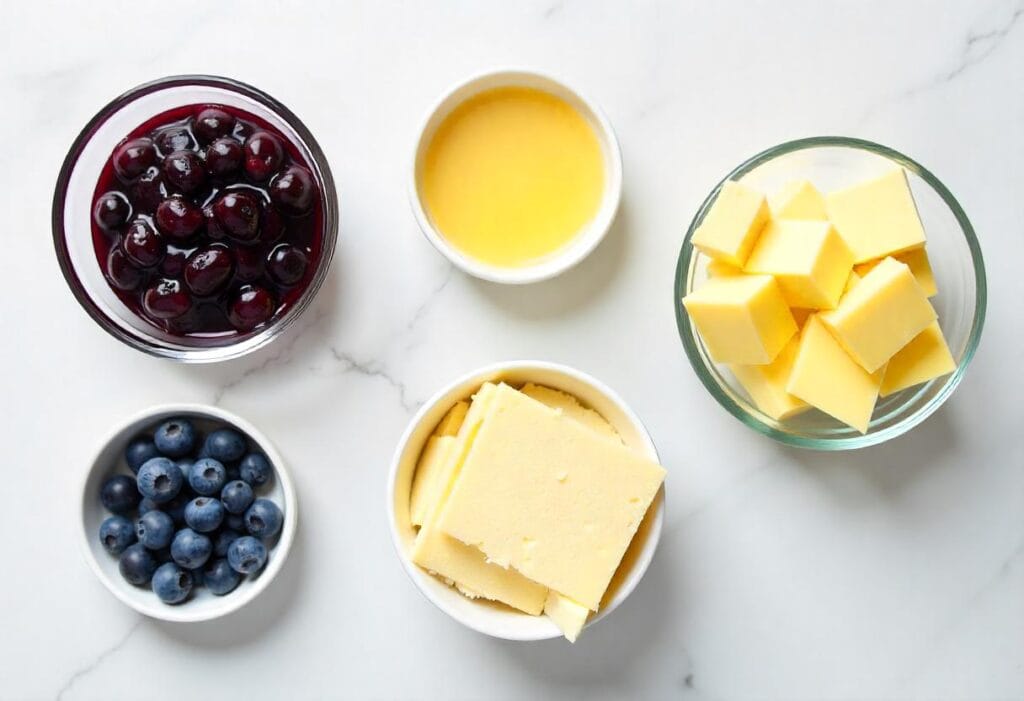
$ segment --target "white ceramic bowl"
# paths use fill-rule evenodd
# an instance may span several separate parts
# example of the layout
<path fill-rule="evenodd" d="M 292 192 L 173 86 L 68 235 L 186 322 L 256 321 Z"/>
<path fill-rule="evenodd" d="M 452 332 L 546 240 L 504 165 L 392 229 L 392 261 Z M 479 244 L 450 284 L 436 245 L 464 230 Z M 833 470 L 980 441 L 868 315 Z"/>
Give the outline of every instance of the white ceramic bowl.
<path fill-rule="evenodd" d="M 120 600 L 140 613 L 158 619 L 175 622 L 192 622 L 214 619 L 235 611 L 251 601 L 270 584 L 285 562 L 295 535 L 298 513 L 295 489 L 283 459 L 265 435 L 248 422 L 233 414 L 216 407 L 197 404 L 166 404 L 145 410 L 120 423 L 101 443 L 85 474 L 81 490 L 80 515 L 83 552 L 88 563 L 101 582 Z M 284 523 L 275 543 L 268 544 L 268 562 L 256 577 L 245 577 L 235 590 L 225 596 L 215 596 L 203 587 L 197 588 L 186 602 L 176 605 L 163 604 L 149 587 L 136 587 L 123 580 L 118 569 L 118 558 L 110 555 L 103 548 L 98 538 L 99 526 L 109 514 L 100 502 L 99 493 L 103 481 L 116 473 L 131 474 L 123 457 L 124 449 L 129 441 L 140 433 L 153 430 L 161 421 L 178 416 L 191 417 L 202 432 L 225 423 L 247 435 L 253 448 L 264 453 L 274 467 L 274 477 L 270 484 L 259 489 L 257 495 L 272 499 L 283 511 Z"/>
<path fill-rule="evenodd" d="M 415 147 L 409 182 L 410 201 L 417 223 L 431 244 L 461 270 L 481 279 L 506 284 L 522 284 L 540 281 L 556 276 L 580 262 L 601 242 L 614 220 L 621 199 L 622 181 L 622 161 L 618 142 L 609 121 L 595 104 L 556 79 L 533 71 L 506 69 L 480 74 L 452 88 L 431 108 L 422 124 Z M 466 256 L 455 248 L 432 223 L 420 196 L 419 176 L 425 151 L 440 124 L 461 103 L 478 93 L 495 88 L 508 86 L 527 87 L 545 91 L 565 101 L 577 110 L 591 125 L 601 145 L 605 168 L 605 185 L 600 206 L 594 217 L 569 244 L 551 256 L 533 265 L 521 267 L 503 267 L 491 265 Z"/>
<path fill-rule="evenodd" d="M 641 421 L 615 392 L 591 376 L 566 366 L 538 361 L 513 361 L 486 366 L 458 378 L 429 399 L 412 420 L 399 442 L 390 470 L 387 499 L 388 519 L 393 541 L 403 567 L 415 585 L 434 605 L 465 626 L 493 637 L 511 640 L 539 640 L 560 637 L 562 632 L 545 616 L 531 616 L 506 607 L 479 600 L 470 600 L 414 564 L 410 557 L 415 531 L 409 520 L 409 494 L 417 460 L 425 443 L 442 417 L 456 401 L 468 398 L 486 381 L 503 381 L 515 385 L 532 382 L 567 392 L 597 411 L 614 426 L 629 447 L 652 460 L 659 460 L 653 441 Z M 664 490 L 662 486 L 641 524 L 611 584 L 599 611 L 588 622 L 588 626 L 606 617 L 628 597 L 643 576 L 654 554 L 662 530 L 664 509 Z"/>

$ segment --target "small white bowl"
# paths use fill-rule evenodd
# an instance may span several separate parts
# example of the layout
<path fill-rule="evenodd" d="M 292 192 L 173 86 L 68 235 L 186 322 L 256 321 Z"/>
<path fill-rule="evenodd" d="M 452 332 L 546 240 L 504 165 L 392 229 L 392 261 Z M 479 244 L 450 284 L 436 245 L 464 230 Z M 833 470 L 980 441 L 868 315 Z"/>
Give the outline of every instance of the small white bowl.
<path fill-rule="evenodd" d="M 416 144 L 409 180 L 410 202 L 419 227 L 433 246 L 461 270 L 478 278 L 503 284 L 524 284 L 549 279 L 575 266 L 597 247 L 610 228 L 619 206 L 622 188 L 622 162 L 619 144 L 609 121 L 594 103 L 556 79 L 537 72 L 513 69 L 485 72 L 455 86 L 432 107 L 422 124 Z M 486 90 L 510 86 L 534 88 L 547 92 L 567 102 L 591 125 L 601 145 L 605 169 L 605 185 L 600 206 L 594 217 L 565 247 L 549 257 L 533 265 L 521 267 L 499 267 L 466 256 L 455 248 L 434 225 L 426 211 L 419 190 L 419 176 L 425 151 L 440 124 L 459 105 L 469 98 Z"/>
<path fill-rule="evenodd" d="M 268 586 L 283 566 L 294 539 L 298 515 L 296 493 L 283 459 L 268 439 L 250 423 L 231 413 L 216 407 L 198 404 L 168 404 L 149 408 L 123 421 L 103 441 L 85 473 L 81 491 L 80 514 L 83 552 L 88 563 L 101 582 L 121 601 L 145 616 L 172 622 L 194 622 L 215 619 L 237 610 L 252 600 Z M 270 498 L 281 507 L 284 515 L 283 527 L 273 547 L 268 548 L 268 562 L 257 577 L 245 577 L 235 590 L 224 596 L 215 596 L 203 587 L 198 587 L 187 601 L 175 606 L 162 603 L 149 587 L 136 587 L 125 581 L 118 571 L 118 558 L 105 552 L 98 538 L 99 526 L 110 515 L 100 502 L 99 493 L 103 480 L 116 474 L 131 474 L 124 459 L 124 450 L 128 442 L 140 433 L 153 430 L 161 421 L 178 416 L 191 417 L 202 431 L 225 423 L 245 434 L 255 448 L 264 453 L 274 468 L 274 476 L 269 489 L 262 487 L 259 496 Z"/>
<path fill-rule="evenodd" d="M 659 460 L 653 441 L 641 421 L 615 392 L 589 375 L 563 365 L 539 361 L 515 361 L 489 365 L 458 378 L 429 399 L 411 421 L 399 443 L 390 468 L 387 500 L 388 520 L 394 545 L 405 571 L 423 595 L 446 614 L 473 630 L 501 639 L 530 641 L 560 637 L 562 633 L 553 622 L 543 616 L 531 616 L 501 605 L 481 600 L 471 600 L 417 566 L 410 559 L 416 532 L 409 521 L 409 494 L 417 460 L 425 443 L 442 417 L 456 401 L 469 398 L 484 382 L 502 381 L 515 385 L 532 382 L 567 392 L 598 412 L 613 425 L 630 448 L 655 461 Z M 654 554 L 662 530 L 664 510 L 664 485 L 657 494 L 613 579 L 600 609 L 588 622 L 588 626 L 606 617 L 628 597 L 643 576 Z"/>

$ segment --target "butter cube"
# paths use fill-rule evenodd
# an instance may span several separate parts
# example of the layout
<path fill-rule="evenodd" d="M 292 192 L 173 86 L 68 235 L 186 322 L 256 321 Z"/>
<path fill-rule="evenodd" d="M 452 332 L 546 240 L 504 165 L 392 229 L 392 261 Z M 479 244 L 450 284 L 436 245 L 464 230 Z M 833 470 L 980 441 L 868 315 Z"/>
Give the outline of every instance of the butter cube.
<path fill-rule="evenodd" d="M 894 355 L 887 365 L 879 394 L 884 397 L 912 386 L 917 385 L 953 372 L 956 365 L 937 321 L 931 324 L 902 349 Z"/>
<path fill-rule="evenodd" d="M 846 244 L 827 221 L 772 220 L 766 227 L 750 255 L 744 268 L 747 273 L 771 275 L 775 277 L 788 304 L 793 307 L 832 309 L 837 305 L 853 266 L 853 256 Z"/>
<path fill-rule="evenodd" d="M 743 270 L 738 267 L 720 260 L 711 260 L 708 264 L 706 270 L 708 277 L 720 277 L 737 276 L 743 274 Z"/>
<path fill-rule="evenodd" d="M 807 320 L 817 310 L 795 307 L 790 310 L 796 324 L 797 324 L 798 330 L 803 328 Z"/>
<path fill-rule="evenodd" d="M 778 285 L 770 275 L 745 275 L 737 277 L 713 278 L 683 299 L 683 303 L 714 362 L 750 365 L 771 363 L 797 330 L 796 324 Z"/>
<path fill-rule="evenodd" d="M 717 260 L 721 260 L 737 267 L 742 267 L 759 234 L 769 218 L 770 212 L 764 195 L 733 181 L 728 181 L 722 187 L 716 199 L 692 238 L 692 244 L 703 253 Z"/>
<path fill-rule="evenodd" d="M 795 180 L 786 184 L 780 192 L 773 196 L 769 196 L 769 205 L 774 217 L 778 219 L 813 220 L 828 220 L 824 196 L 808 180 Z"/>
<path fill-rule="evenodd" d="M 453 436 L 457 434 L 463 423 L 469 409 L 469 403 L 465 401 L 459 401 L 450 408 L 436 428 L 434 434 L 438 436 Z"/>
<path fill-rule="evenodd" d="M 821 320 L 835 336 L 850 355 L 868 372 L 874 372 L 880 368 L 895 354 L 936 319 L 936 312 L 906 265 L 888 257 L 872 269 L 845 295 L 837 308 L 821 314 Z"/>
<path fill-rule="evenodd" d="M 925 244 L 925 235 L 904 170 L 899 168 L 880 177 L 828 194 L 826 200 L 828 216 L 853 253 L 856 264 L 921 247 Z"/>
<path fill-rule="evenodd" d="M 605 418 L 592 409 L 583 406 L 576 397 L 561 391 L 532 383 L 528 383 L 519 390 L 524 394 L 542 403 L 551 408 L 558 410 L 599 434 L 621 443 L 621 439 L 618 433 Z"/>
<path fill-rule="evenodd" d="M 891 256 L 897 260 L 907 264 L 918 283 L 929 297 L 935 296 L 939 291 L 924 247 Z M 881 258 L 856 265 L 854 271 L 863 276 L 879 263 Z"/>
<path fill-rule="evenodd" d="M 786 389 L 797 353 L 800 341 L 799 336 L 794 336 L 773 362 L 765 365 L 731 365 L 730 369 L 761 411 L 776 420 L 781 420 L 795 415 L 807 409 L 807 403 L 789 393 Z"/>
<path fill-rule="evenodd" d="M 799 346 L 786 390 L 791 394 L 863 433 L 867 432 L 879 389 L 884 369 L 870 374 L 851 358 L 820 321 L 820 314 L 814 314 L 808 321 L 801 334 Z"/>
<path fill-rule="evenodd" d="M 438 526 L 447 534 L 482 551 L 491 563 L 511 567 L 531 580 L 556 591 L 590 609 L 597 610 L 603 594 L 664 478 L 666 470 L 623 445 L 613 443 L 577 422 L 507 386 L 500 385 L 439 517 Z"/>
<path fill-rule="evenodd" d="M 585 624 L 590 613 L 588 608 L 554 591 L 549 591 L 544 607 L 544 612 L 559 628 L 570 642 L 575 642 Z"/>
<path fill-rule="evenodd" d="M 429 438 L 418 460 L 412 484 L 410 496 L 410 519 L 413 525 L 420 526 L 424 523 L 427 514 L 440 501 L 441 491 L 445 485 L 441 484 L 453 447 L 457 444 L 454 436 L 446 436 L 433 436 Z"/>

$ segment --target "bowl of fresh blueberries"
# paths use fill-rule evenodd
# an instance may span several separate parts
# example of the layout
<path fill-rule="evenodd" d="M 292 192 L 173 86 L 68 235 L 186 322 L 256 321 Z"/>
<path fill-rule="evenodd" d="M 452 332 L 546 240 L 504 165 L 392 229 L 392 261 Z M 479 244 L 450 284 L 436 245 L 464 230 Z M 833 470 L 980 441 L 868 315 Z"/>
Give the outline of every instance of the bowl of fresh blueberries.
<path fill-rule="evenodd" d="M 82 489 L 80 518 L 86 559 L 103 584 L 120 600 L 144 615 L 168 621 L 183 622 L 210 620 L 237 610 L 262 592 L 282 568 L 293 541 L 297 523 L 297 503 L 293 483 L 280 455 L 266 437 L 245 420 L 221 409 L 205 405 L 179 404 L 151 408 L 124 421 L 101 445 L 87 471 Z"/>

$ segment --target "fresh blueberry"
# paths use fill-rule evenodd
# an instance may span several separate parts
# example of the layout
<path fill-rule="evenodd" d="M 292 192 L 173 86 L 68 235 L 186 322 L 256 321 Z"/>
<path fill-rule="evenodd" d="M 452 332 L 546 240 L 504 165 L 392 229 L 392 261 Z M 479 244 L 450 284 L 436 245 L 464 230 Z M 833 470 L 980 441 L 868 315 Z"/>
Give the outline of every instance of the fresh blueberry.
<path fill-rule="evenodd" d="M 188 419 L 178 418 L 167 421 L 159 426 L 154 435 L 154 442 L 157 448 L 163 455 L 173 458 L 181 458 L 193 452 L 197 441 L 197 433 L 195 427 Z"/>
<path fill-rule="evenodd" d="M 224 523 L 223 524 L 226 528 L 241 534 L 245 532 L 244 514 L 235 514 L 228 512 L 225 517 Z"/>
<path fill-rule="evenodd" d="M 223 520 L 225 511 L 220 501 L 214 498 L 200 496 L 190 501 L 185 508 L 185 520 L 187 525 L 194 530 L 201 533 L 210 533 L 219 528 Z"/>
<path fill-rule="evenodd" d="M 143 463 L 152 458 L 160 455 L 159 451 L 153 441 L 146 437 L 139 437 L 132 440 L 127 446 L 125 450 L 125 458 L 128 465 L 133 473 L 138 473 L 139 469 Z"/>
<path fill-rule="evenodd" d="M 246 439 L 238 432 L 229 428 L 222 428 L 212 432 L 206 437 L 205 446 L 207 455 L 223 463 L 237 461 L 243 456 L 246 450 Z"/>
<path fill-rule="evenodd" d="M 230 592 L 238 585 L 241 580 L 239 573 L 234 570 L 226 558 L 218 558 L 208 563 L 203 571 L 205 585 L 213 595 L 221 596 Z"/>
<path fill-rule="evenodd" d="M 138 540 L 143 546 L 151 550 L 157 550 L 167 547 L 170 543 L 175 531 L 173 520 L 167 513 L 159 510 L 151 510 L 140 516 L 135 525 L 135 533 Z"/>
<path fill-rule="evenodd" d="M 185 523 L 184 514 L 184 510 L 193 497 L 186 488 L 187 485 L 183 485 L 183 487 L 179 494 L 169 501 L 163 504 L 157 505 L 159 509 L 170 515 L 174 523 L 178 528 L 183 527 Z"/>
<path fill-rule="evenodd" d="M 124 579 L 133 585 L 141 586 L 149 582 L 156 568 L 157 563 L 152 554 L 140 543 L 136 543 L 126 548 L 121 554 L 119 561 L 119 570 Z"/>
<path fill-rule="evenodd" d="M 152 590 L 165 604 L 176 604 L 182 602 L 188 597 L 193 587 L 193 578 L 191 573 L 172 562 L 161 564 L 154 572 L 152 578 Z"/>
<path fill-rule="evenodd" d="M 178 466 L 182 473 L 183 478 L 187 485 L 192 467 L 194 464 L 193 460 L 186 458 L 182 458 L 175 461 L 175 464 Z"/>
<path fill-rule="evenodd" d="M 211 496 L 218 494 L 223 488 L 226 482 L 226 469 L 218 460 L 207 457 L 198 459 L 193 465 L 188 475 L 189 485 L 198 495 Z"/>
<path fill-rule="evenodd" d="M 232 569 L 241 574 L 249 574 L 260 570 L 266 562 L 267 556 L 266 547 L 257 538 L 250 536 L 243 536 L 230 543 L 227 554 L 227 559 Z"/>
<path fill-rule="evenodd" d="M 213 539 L 213 552 L 216 557 L 225 557 L 228 549 L 231 543 L 243 534 L 228 527 L 217 532 Z"/>
<path fill-rule="evenodd" d="M 250 507 L 255 497 L 251 486 L 246 482 L 239 480 L 235 480 L 226 484 L 221 493 L 221 500 L 227 512 L 231 514 L 243 514 Z"/>
<path fill-rule="evenodd" d="M 114 514 L 126 514 L 138 506 L 140 499 L 139 492 L 136 486 L 136 481 L 133 477 L 126 475 L 115 475 L 104 482 L 100 491 L 100 499 L 103 506 Z"/>
<path fill-rule="evenodd" d="M 147 498 L 143 498 L 140 502 L 138 508 L 139 515 L 141 516 L 153 510 L 166 510 L 168 505 L 163 505 L 157 504 L 154 500 Z"/>
<path fill-rule="evenodd" d="M 176 533 L 171 544 L 171 556 L 176 563 L 188 569 L 192 569 L 202 566 L 212 554 L 212 543 L 209 537 L 196 532 L 190 528 L 184 528 Z"/>
<path fill-rule="evenodd" d="M 283 520 L 282 512 L 274 502 L 268 499 L 260 498 L 253 503 L 246 512 L 244 517 L 246 528 L 249 534 L 261 539 L 271 538 L 280 531 Z"/>
<path fill-rule="evenodd" d="M 200 587 L 204 586 L 205 578 L 203 570 L 203 566 L 198 568 L 195 568 L 189 571 L 193 579 L 194 587 Z"/>
<path fill-rule="evenodd" d="M 99 531 L 100 542 L 106 551 L 112 555 L 120 555 L 135 539 L 135 534 L 130 520 L 123 516 L 116 515 L 107 518 L 101 525 Z"/>
<path fill-rule="evenodd" d="M 263 454 L 257 453 L 250 453 L 243 458 L 239 467 L 241 479 L 254 487 L 263 485 L 269 480 L 272 474 L 272 468 L 269 461 Z"/>
<path fill-rule="evenodd" d="M 178 494 L 184 481 L 181 471 L 175 463 L 166 457 L 157 457 L 146 461 L 138 471 L 138 490 L 143 496 L 151 499 L 158 503 L 168 502 Z"/>

